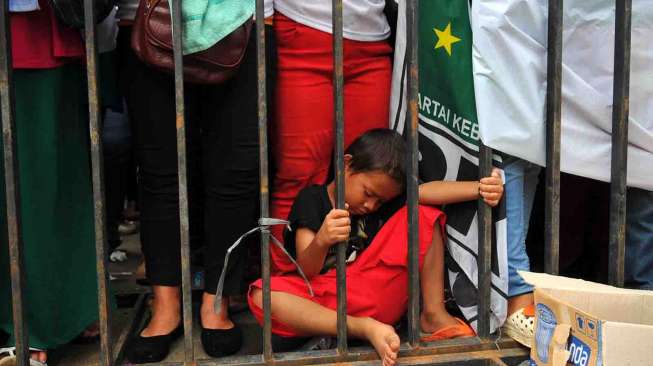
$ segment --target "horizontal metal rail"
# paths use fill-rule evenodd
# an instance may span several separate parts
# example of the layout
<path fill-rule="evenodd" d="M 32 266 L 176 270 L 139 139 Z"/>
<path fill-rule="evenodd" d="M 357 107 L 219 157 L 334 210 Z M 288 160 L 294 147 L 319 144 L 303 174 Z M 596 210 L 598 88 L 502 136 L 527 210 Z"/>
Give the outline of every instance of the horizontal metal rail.
<path fill-rule="evenodd" d="M 453 360 L 462 361 L 490 360 L 494 358 L 515 357 L 523 357 L 527 356 L 528 351 L 506 337 L 498 340 L 483 340 L 473 337 L 422 344 L 423 345 L 417 348 L 405 343 L 401 345 L 399 355 L 402 364 L 423 364 L 426 358 L 430 363 L 439 363 Z M 273 361 L 274 365 L 285 366 L 337 364 L 378 361 L 378 357 L 373 349 L 369 347 L 350 348 L 345 358 L 336 349 L 330 350 L 276 353 Z M 261 355 L 245 355 L 243 356 L 233 356 L 216 359 L 197 359 L 197 366 L 257 366 L 270 365 Z M 176 366 L 184 365 L 181 361 L 159 363 L 155 365 Z M 146 364 L 146 366 L 153 366 L 156 364 Z"/>

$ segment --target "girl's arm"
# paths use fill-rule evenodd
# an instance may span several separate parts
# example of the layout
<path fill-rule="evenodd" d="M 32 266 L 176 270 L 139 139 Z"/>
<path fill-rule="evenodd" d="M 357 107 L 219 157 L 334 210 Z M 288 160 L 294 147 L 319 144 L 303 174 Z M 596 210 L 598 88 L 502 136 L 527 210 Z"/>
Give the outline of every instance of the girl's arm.
<path fill-rule="evenodd" d="M 350 225 L 349 212 L 346 210 L 332 209 L 325 218 L 319 231 L 316 233 L 310 229 L 301 227 L 297 230 L 295 239 L 297 262 L 307 277 L 311 277 L 320 273 L 324 263 L 329 248 L 335 244 L 347 240 L 351 229 Z"/>
<path fill-rule="evenodd" d="M 419 186 L 419 203 L 426 205 L 441 205 L 475 200 L 482 197 L 487 204 L 493 207 L 498 204 L 503 194 L 503 185 L 500 174 L 498 169 L 494 168 L 490 176 L 483 178 L 479 181 L 456 182 L 454 181 L 435 181 L 424 183 Z"/>

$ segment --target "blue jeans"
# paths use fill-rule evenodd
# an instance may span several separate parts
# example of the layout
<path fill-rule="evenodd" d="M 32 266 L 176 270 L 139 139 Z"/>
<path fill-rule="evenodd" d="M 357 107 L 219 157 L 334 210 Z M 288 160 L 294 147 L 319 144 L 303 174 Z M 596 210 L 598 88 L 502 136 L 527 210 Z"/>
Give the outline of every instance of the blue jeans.
<path fill-rule="evenodd" d="M 508 156 L 504 161 L 506 210 L 507 222 L 507 250 L 509 277 L 509 283 L 508 296 L 512 297 L 534 291 L 532 287 L 525 282 L 517 272 L 519 270 L 530 271 L 530 265 L 525 243 L 528 230 L 530 217 L 537 185 L 539 172 L 541 168 L 537 165 L 515 157 Z"/>
<path fill-rule="evenodd" d="M 625 264 L 625 283 L 626 287 L 653 290 L 653 192 L 635 188 L 629 188 L 627 192 L 627 216 L 626 239 Z"/>

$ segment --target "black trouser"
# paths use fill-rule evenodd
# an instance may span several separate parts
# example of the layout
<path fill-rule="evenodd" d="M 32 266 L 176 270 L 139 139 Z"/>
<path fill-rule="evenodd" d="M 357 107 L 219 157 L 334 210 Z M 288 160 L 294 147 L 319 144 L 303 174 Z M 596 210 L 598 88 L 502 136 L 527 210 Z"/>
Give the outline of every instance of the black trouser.
<path fill-rule="evenodd" d="M 108 254 L 122 244 L 118 228 L 121 220 L 124 201 L 127 189 L 129 168 L 129 160 L 131 153 L 131 140 L 129 123 L 125 115 L 111 110 L 107 110 L 103 119 L 104 122 L 103 129 L 104 168 L 105 190 L 106 224 L 107 228 L 107 240 L 110 250 Z"/>
<path fill-rule="evenodd" d="M 253 30 L 245 57 L 237 76 L 223 84 L 215 86 L 185 84 L 185 90 L 187 179 L 189 196 L 189 213 L 191 248 L 205 246 L 205 290 L 214 294 L 227 249 L 239 236 L 256 225 L 259 209 L 259 185 L 257 76 L 255 34 Z M 140 170 L 141 237 L 148 278 L 153 285 L 176 286 L 180 284 L 180 237 L 174 87 L 172 76 L 141 65 L 133 82 L 131 92 L 135 101 L 134 111 L 136 154 Z M 231 255 L 224 290 L 225 295 L 239 294 L 245 289 L 243 281 L 247 249 L 245 243 Z M 267 29 L 268 61 L 267 83 L 268 91 L 274 90 L 273 76 L 276 58 L 271 29 Z"/>
<path fill-rule="evenodd" d="M 120 48 L 119 49 L 100 54 L 99 62 L 102 110 L 102 134 L 104 165 L 105 199 L 107 238 L 109 249 L 107 256 L 121 244 L 121 240 L 118 229 L 120 221 L 127 187 L 130 157 L 132 153 L 130 128 L 126 113 L 123 109 L 122 97 L 118 87 L 119 64 Z"/>

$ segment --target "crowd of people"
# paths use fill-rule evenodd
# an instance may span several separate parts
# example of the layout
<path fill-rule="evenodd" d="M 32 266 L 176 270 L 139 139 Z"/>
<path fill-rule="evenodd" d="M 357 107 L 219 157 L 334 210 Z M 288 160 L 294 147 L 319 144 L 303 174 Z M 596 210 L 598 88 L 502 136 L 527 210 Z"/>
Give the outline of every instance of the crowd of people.
<path fill-rule="evenodd" d="M 308 283 L 282 251 L 272 248 L 272 316 L 275 351 L 289 350 L 313 336 L 336 335 L 335 243 L 347 242 L 347 325 L 350 336 L 369 341 L 385 365 L 395 365 L 400 342 L 394 326 L 405 314 L 407 303 L 407 220 L 405 199 L 407 149 L 403 137 L 388 128 L 392 65 L 392 0 L 344 0 L 344 72 L 345 208 L 336 208 L 333 175 L 334 112 L 331 1 L 265 0 L 267 80 L 271 163 L 271 217 L 289 220 L 289 227 L 275 226 L 272 231 L 308 279 Z M 131 47 L 133 24 L 139 13 L 139 0 L 118 0 L 116 9 L 103 21 L 104 43 L 100 48 L 107 221 L 110 261 L 124 261 L 119 232 L 125 201 L 138 201 L 141 243 L 147 279 L 152 288 L 151 315 L 145 326 L 130 337 L 125 357 L 133 364 L 160 362 L 167 357 L 172 342 L 182 335 L 180 233 L 177 156 L 187 154 L 190 248 L 203 253 L 204 287 L 200 308 L 201 344 L 211 358 L 234 354 L 242 347 L 242 332 L 230 315 L 230 299 L 246 293 L 250 311 L 262 323 L 262 285 L 260 279 L 247 286 L 248 252 L 246 244 L 231 254 L 217 312 L 216 293 L 227 250 L 241 235 L 256 226 L 259 215 L 259 158 L 256 32 L 251 32 L 241 65 L 233 78 L 216 85 L 185 83 L 186 152 L 177 151 L 174 76 L 139 59 Z M 82 31 L 63 25 L 47 0 L 12 0 L 15 6 L 10 14 L 22 230 L 25 256 L 25 304 L 32 364 L 46 365 L 48 351 L 76 339 L 97 339 L 97 301 L 92 190 L 90 168 L 87 99 Z M 481 199 L 493 207 L 506 200 L 509 283 L 506 333 L 528 347 L 533 333 L 533 290 L 516 271 L 531 269 L 526 242 L 541 167 L 518 158 L 506 157 L 502 167 L 475 181 L 425 181 L 419 186 L 419 270 L 422 300 L 420 326 L 423 342 L 476 335 L 465 319 L 445 308 L 446 217 L 438 206 Z M 626 269 L 630 286 L 653 290 L 653 240 L 653 194 L 633 188 L 629 193 L 629 228 Z M 0 365 L 10 364 L 14 346 L 7 244 L 0 251 L 0 329 L 10 336 L 0 352 Z M 5 206 L 2 200 L 0 240 L 7 241 Z M 224 1 L 224 6 L 252 9 L 249 1 Z"/>

